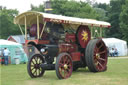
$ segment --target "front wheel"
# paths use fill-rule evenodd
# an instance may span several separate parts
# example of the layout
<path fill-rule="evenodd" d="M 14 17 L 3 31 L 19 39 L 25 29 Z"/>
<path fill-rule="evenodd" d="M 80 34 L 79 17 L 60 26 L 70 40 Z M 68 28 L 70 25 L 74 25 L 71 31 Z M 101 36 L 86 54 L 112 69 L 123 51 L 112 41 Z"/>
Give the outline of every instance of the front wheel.
<path fill-rule="evenodd" d="M 27 68 L 28 73 L 31 78 L 34 78 L 43 76 L 43 75 L 45 71 L 46 70 L 42 69 L 40 65 L 43 63 L 44 63 L 44 58 L 39 54 L 35 54 L 29 59 L 28 63 Z"/>
<path fill-rule="evenodd" d="M 57 77 L 60 79 L 65 79 L 70 77 L 72 73 L 73 66 L 71 56 L 67 53 L 62 53 L 58 55 L 55 66 L 56 72 Z"/>

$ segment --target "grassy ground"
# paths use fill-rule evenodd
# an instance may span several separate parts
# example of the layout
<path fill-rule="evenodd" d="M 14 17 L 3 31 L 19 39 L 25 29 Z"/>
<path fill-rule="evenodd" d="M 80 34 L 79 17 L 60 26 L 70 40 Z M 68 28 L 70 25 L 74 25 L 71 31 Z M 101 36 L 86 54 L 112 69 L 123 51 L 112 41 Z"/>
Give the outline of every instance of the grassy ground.
<path fill-rule="evenodd" d="M 108 70 L 105 72 L 95 73 L 89 72 L 87 68 L 81 69 L 80 69 L 72 74 L 71 78 L 63 80 L 58 80 L 58 77 L 57 79 L 55 71 L 46 71 L 43 77 L 33 79 L 29 77 L 28 72 L 27 74 L 26 64 L 14 65 L 4 66 L 0 66 L 1 72 L 1 76 L 0 81 L 1 79 L 1 85 L 128 85 L 128 59 L 109 59 L 108 62 Z"/>

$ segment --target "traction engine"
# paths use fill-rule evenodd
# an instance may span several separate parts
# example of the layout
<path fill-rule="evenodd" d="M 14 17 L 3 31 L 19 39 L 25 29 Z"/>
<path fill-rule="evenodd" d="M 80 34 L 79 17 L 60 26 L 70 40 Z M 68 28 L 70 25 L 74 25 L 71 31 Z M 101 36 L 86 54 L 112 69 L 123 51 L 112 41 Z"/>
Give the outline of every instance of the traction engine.
<path fill-rule="evenodd" d="M 103 38 L 98 38 L 92 39 L 92 29 L 89 29 L 93 26 L 100 27 L 108 27 L 111 25 L 106 22 L 103 22 L 94 20 L 74 18 L 70 17 L 63 16 L 51 14 L 42 13 L 34 12 L 26 12 L 16 17 L 14 23 L 19 24 L 19 26 L 21 30 L 21 25 L 26 25 L 25 26 L 25 33 L 24 33 L 26 41 L 26 45 L 36 47 L 39 52 L 30 56 L 29 59 L 27 66 L 27 70 L 30 77 L 34 78 L 43 76 L 44 72 L 47 70 L 56 70 L 56 74 L 59 79 L 65 79 L 70 77 L 72 73 L 72 71 L 76 71 L 79 68 L 83 68 L 88 67 L 88 69 L 92 72 L 99 72 L 106 71 L 107 69 L 107 48 L 105 44 L 102 39 Z M 21 31 L 23 34 L 22 30 Z"/>

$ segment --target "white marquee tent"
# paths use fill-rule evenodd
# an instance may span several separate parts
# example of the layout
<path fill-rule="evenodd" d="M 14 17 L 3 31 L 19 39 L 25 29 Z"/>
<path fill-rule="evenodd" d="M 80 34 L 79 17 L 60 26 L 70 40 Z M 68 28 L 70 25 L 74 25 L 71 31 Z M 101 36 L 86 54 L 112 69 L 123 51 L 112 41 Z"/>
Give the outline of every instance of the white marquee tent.
<path fill-rule="evenodd" d="M 27 55 L 25 53 L 21 44 L 10 41 L 0 39 L 0 56 L 2 56 L 3 49 L 6 48 L 10 51 L 10 56 L 9 54 L 10 59 L 11 60 L 9 60 L 11 64 L 15 64 L 15 58 L 18 58 L 20 61 L 20 63 L 24 63 L 28 61 Z"/>
<path fill-rule="evenodd" d="M 117 56 L 127 56 L 128 52 L 127 46 L 127 42 L 126 41 L 115 38 L 103 38 L 103 40 L 108 48 L 109 48 L 109 50 L 110 52 L 110 49 L 115 48 L 118 50 L 119 55 Z"/>

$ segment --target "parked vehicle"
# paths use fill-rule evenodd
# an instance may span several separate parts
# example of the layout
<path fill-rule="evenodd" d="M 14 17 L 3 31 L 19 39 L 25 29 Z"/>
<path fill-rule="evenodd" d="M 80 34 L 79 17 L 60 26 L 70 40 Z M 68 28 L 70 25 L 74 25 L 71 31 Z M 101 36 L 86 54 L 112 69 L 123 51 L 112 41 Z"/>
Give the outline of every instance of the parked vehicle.
<path fill-rule="evenodd" d="M 21 31 L 25 36 L 26 41 L 26 45 L 33 46 L 35 46 L 40 52 L 40 54 L 35 54 L 31 56 L 28 62 L 27 68 L 29 76 L 33 78 L 44 76 L 43 75 L 46 70 L 56 70 L 56 74 L 59 79 L 65 79 L 70 77 L 72 73 L 73 69 L 74 71 L 80 68 L 84 68 L 87 66 L 91 72 L 101 72 L 106 70 L 107 68 L 107 50 L 106 46 L 102 40 L 102 28 L 108 28 L 111 26 L 110 23 L 106 22 L 89 19 L 85 19 L 70 17 L 59 15 L 44 13 L 40 12 L 36 12 L 28 11 L 30 12 L 26 12 L 19 15 L 14 19 L 14 23 L 19 25 Z M 93 34 L 94 30 L 93 26 L 94 27 L 99 27 L 99 29 L 95 31 L 95 33 L 99 35 L 99 37 L 94 39 L 90 39 L 95 37 L 94 36 Z M 24 25 L 25 27 L 25 32 L 24 34 L 20 25 Z M 100 31 L 100 33 L 97 32 Z M 28 36 L 29 33 L 29 38 Z"/>

